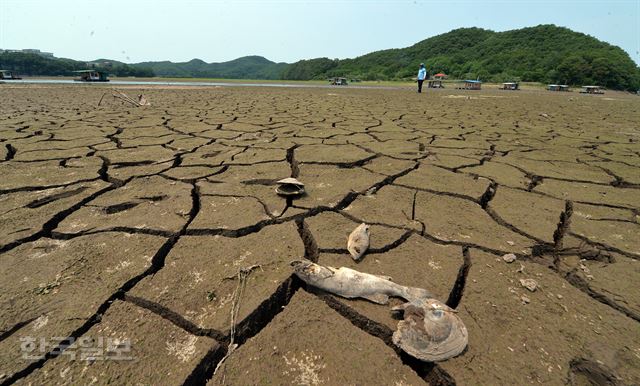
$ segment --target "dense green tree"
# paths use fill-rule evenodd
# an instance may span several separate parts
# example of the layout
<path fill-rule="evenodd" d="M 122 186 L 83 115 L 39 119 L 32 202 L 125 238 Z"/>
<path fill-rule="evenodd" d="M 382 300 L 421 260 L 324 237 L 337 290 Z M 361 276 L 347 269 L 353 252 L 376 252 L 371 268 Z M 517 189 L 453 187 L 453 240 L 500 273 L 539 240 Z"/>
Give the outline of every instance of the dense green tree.
<path fill-rule="evenodd" d="M 317 58 L 319 59 L 304 60 L 297 62 L 286 67 L 282 74 L 282 79 L 297 80 L 321 79 L 329 76 L 335 76 L 332 71 L 338 63 L 338 60 L 333 60 L 326 58 Z"/>

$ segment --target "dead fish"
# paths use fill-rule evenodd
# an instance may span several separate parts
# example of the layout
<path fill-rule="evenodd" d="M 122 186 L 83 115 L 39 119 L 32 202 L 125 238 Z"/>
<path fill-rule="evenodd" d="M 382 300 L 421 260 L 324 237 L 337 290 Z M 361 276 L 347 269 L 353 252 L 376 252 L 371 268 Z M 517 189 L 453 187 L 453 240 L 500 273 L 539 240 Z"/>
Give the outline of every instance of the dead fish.
<path fill-rule="evenodd" d="M 441 361 L 458 355 L 463 352 L 468 343 L 468 334 L 464 324 L 455 311 L 436 299 L 425 289 L 402 286 L 393 282 L 389 278 L 360 272 L 345 267 L 337 268 L 322 266 L 305 260 L 292 262 L 295 274 L 309 285 L 346 298 L 363 298 L 379 304 L 386 304 L 390 296 L 401 297 L 408 302 L 391 310 L 403 317 L 392 337 L 395 344 L 410 355 L 421 360 L 430 362 Z"/>
<path fill-rule="evenodd" d="M 359 272 L 345 267 L 338 268 L 322 266 L 309 261 L 305 260 L 292 262 L 295 274 L 307 284 L 345 298 L 363 298 L 378 304 L 387 304 L 390 296 L 402 298 L 410 302 L 418 302 L 423 299 L 433 297 L 428 291 L 420 288 L 406 287 L 393 282 L 390 277 L 376 275 Z"/>
<path fill-rule="evenodd" d="M 353 259 L 357 261 L 361 258 L 369 247 L 370 243 L 369 230 L 369 225 L 362 223 L 352 231 L 348 238 L 347 248 Z"/>
<path fill-rule="evenodd" d="M 290 177 L 275 182 L 279 185 L 276 187 L 276 191 L 279 195 L 288 196 L 293 196 L 302 195 L 305 191 L 304 184 L 299 181 L 296 178 Z"/>
<path fill-rule="evenodd" d="M 434 362 L 445 360 L 456 356 L 463 352 L 468 344 L 468 331 L 456 311 L 435 299 L 426 299 L 418 302 L 410 302 L 394 308 L 393 311 L 402 313 L 403 320 L 399 321 L 397 329 L 392 336 L 393 342 L 404 351 L 415 358 L 425 361 Z"/>

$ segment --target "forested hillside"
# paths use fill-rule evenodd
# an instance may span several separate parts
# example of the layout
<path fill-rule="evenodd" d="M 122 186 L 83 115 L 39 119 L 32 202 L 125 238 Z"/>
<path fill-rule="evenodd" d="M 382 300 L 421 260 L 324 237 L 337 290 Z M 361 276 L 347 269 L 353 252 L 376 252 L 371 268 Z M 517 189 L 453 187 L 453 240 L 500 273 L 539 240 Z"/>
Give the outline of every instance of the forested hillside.
<path fill-rule="evenodd" d="M 289 66 L 282 75 L 286 79 L 320 79 L 330 76 L 344 76 L 369 80 L 386 80 L 410 78 L 415 76 L 419 63 L 424 62 L 430 74 L 443 72 L 454 78 L 470 78 L 496 82 L 512 80 L 574 84 L 597 84 L 610 88 L 636 90 L 640 87 L 640 70 L 625 51 L 620 48 L 598 40 L 590 36 L 552 25 L 541 25 L 534 27 L 502 32 L 495 32 L 478 28 L 463 28 L 427 39 L 407 48 L 378 51 L 352 59 L 332 60 L 325 58 L 300 61 Z"/>
<path fill-rule="evenodd" d="M 292 64 L 273 62 L 261 56 L 248 56 L 221 63 L 207 63 L 199 59 L 181 63 L 175 63 L 167 61 L 126 64 L 106 59 L 94 61 L 89 65 L 102 67 L 115 76 L 149 76 L 199 78 L 310 80 L 338 76 L 368 80 L 406 80 L 415 77 L 419 63 L 424 62 L 430 74 L 444 72 L 452 79 L 477 79 L 490 82 L 523 81 L 577 85 L 594 84 L 613 89 L 640 90 L 640 68 L 624 50 L 590 36 L 552 25 L 541 25 L 534 27 L 498 32 L 476 28 L 462 28 L 424 40 L 406 48 L 377 51 L 355 58 L 342 60 L 325 58 L 302 60 Z M 34 54 L 0 53 L 0 68 L 12 70 L 21 75 L 70 75 L 71 71 L 87 68 L 87 63 L 66 59 L 45 58 Z"/>
<path fill-rule="evenodd" d="M 48 58 L 35 54 L 16 52 L 4 52 L 0 54 L 0 69 L 14 71 L 17 75 L 38 76 L 72 76 L 74 71 L 95 68 L 100 68 L 105 70 L 114 76 L 129 77 L 127 76 L 144 77 L 150 77 L 154 76 L 152 70 L 143 66 L 136 67 L 115 61 L 103 60 L 98 60 L 90 63 L 68 59 L 60 58 Z"/>
<path fill-rule="evenodd" d="M 230 61 L 219 63 L 207 63 L 199 59 L 194 59 L 188 62 L 180 63 L 175 63 L 167 61 L 159 62 L 146 62 L 134 64 L 135 67 L 144 67 L 151 68 L 157 76 L 174 77 L 219 78 L 238 79 L 281 79 L 282 72 L 287 65 L 286 63 L 277 63 L 270 61 L 263 57 L 259 56 L 247 56 Z"/>

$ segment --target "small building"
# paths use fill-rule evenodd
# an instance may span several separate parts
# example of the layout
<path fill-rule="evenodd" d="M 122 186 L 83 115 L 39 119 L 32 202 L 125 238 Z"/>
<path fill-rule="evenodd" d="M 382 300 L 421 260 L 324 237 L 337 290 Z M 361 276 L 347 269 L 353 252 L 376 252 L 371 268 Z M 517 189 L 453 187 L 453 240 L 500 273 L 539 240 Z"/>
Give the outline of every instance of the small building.
<path fill-rule="evenodd" d="M 0 70 L 0 79 L 3 80 L 19 80 L 23 78 L 19 77 L 11 71 L 9 70 Z"/>
<path fill-rule="evenodd" d="M 482 82 L 478 80 L 464 80 L 462 85 L 459 86 L 458 89 L 473 90 L 481 90 L 481 86 Z"/>
<path fill-rule="evenodd" d="M 54 57 L 53 53 L 40 51 L 39 49 L 22 49 L 21 52 L 31 54 L 35 54 L 44 57 L 52 58 Z"/>
<path fill-rule="evenodd" d="M 442 85 L 442 80 L 438 79 L 433 79 L 435 80 L 429 80 L 427 86 L 427 88 L 444 88 L 443 83 Z"/>
<path fill-rule="evenodd" d="M 564 85 L 550 84 L 549 86 L 548 84 L 547 90 L 552 91 L 562 91 L 566 92 L 570 91 L 568 85 Z"/>
<path fill-rule="evenodd" d="M 109 81 L 107 72 L 99 70 L 81 70 L 73 72 L 78 74 L 79 78 L 73 80 L 76 81 L 93 82 L 107 82 Z"/>
<path fill-rule="evenodd" d="M 599 87 L 601 86 L 582 86 L 582 91 L 580 91 L 580 93 L 593 94 L 604 94 L 604 91 Z"/>
<path fill-rule="evenodd" d="M 499 89 L 504 90 L 519 90 L 519 83 L 515 82 L 504 82 L 506 83 L 502 83 L 502 87 Z"/>
<path fill-rule="evenodd" d="M 344 86 L 348 85 L 347 79 L 343 77 L 333 77 L 335 78 L 330 78 L 329 81 L 331 85 L 344 85 Z"/>
<path fill-rule="evenodd" d="M 435 80 L 442 80 L 447 79 L 447 75 L 444 73 L 437 73 L 439 74 L 435 74 L 434 77 Z"/>

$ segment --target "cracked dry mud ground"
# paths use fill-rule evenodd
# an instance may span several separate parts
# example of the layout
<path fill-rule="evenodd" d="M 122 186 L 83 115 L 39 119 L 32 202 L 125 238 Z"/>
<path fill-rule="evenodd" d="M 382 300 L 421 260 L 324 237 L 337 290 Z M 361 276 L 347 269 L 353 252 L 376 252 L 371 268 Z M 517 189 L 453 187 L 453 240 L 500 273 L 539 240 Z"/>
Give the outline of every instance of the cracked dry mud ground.
<path fill-rule="evenodd" d="M 604 97 L 524 91 L 465 93 L 442 89 L 419 96 L 408 90 L 225 88 L 148 88 L 143 91 L 154 106 L 134 109 L 111 101 L 96 109 L 104 86 L 3 86 L 0 125 L 0 376 L 1 384 L 392 384 L 640 384 L 640 237 L 640 100 L 613 92 Z M 397 323 L 390 316 L 388 306 L 338 298 L 304 286 L 293 274 L 288 262 L 304 256 L 319 263 L 387 275 L 402 284 L 427 288 L 458 311 L 469 329 L 469 347 L 461 356 L 436 364 L 422 363 L 401 352 L 390 340 Z M 70 360 L 78 346 L 55 350 L 65 339 L 100 338 L 130 339 L 132 361 Z M 239 346 L 212 376 L 229 345 L 231 312 L 238 269 L 258 265 L 248 276 L 236 320 L 235 341 Z M 371 225 L 372 247 L 360 263 L 354 263 L 346 250 L 346 236 L 363 220 Z M 274 194 L 274 181 L 291 175 L 306 183 L 307 195 L 293 201 Z M 22 337 L 43 337 L 49 344 L 45 358 L 29 361 L 22 358 Z M 519 284 L 525 277 L 537 280 L 539 289 L 530 293 Z M 509 252 L 518 258 L 510 265 L 500 258 Z"/>

